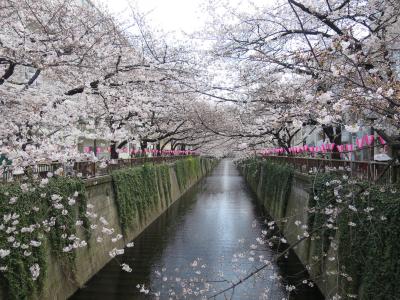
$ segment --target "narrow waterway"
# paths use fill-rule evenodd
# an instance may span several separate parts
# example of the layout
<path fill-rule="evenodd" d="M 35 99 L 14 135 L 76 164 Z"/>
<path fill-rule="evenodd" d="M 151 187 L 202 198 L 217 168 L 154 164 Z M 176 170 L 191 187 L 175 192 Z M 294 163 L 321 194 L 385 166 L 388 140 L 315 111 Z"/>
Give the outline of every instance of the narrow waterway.
<path fill-rule="evenodd" d="M 256 204 L 244 181 L 230 160 L 222 160 L 210 176 L 206 177 L 173 205 L 135 240 L 135 246 L 126 250 L 125 254 L 107 265 L 87 283 L 86 287 L 77 292 L 71 299 L 97 299 L 156 299 L 155 293 L 160 293 L 160 299 L 199 299 L 211 296 L 249 273 L 262 264 L 260 260 L 272 260 L 274 252 L 265 245 L 260 245 L 256 240 L 260 235 L 264 225 L 264 218 L 260 209 Z M 305 299 L 310 300 L 322 298 L 315 290 L 300 288 L 301 292 L 288 294 L 285 288 L 285 279 L 276 279 L 281 276 L 291 278 L 282 269 L 291 270 L 293 266 L 278 266 L 273 261 L 271 266 L 259 274 L 226 293 L 226 298 L 230 299 L 233 291 L 233 299 Z M 130 273 L 124 272 L 118 264 L 126 261 L 134 270 Z M 141 294 L 137 284 L 143 285 L 150 290 L 148 295 Z M 222 295 L 216 299 L 226 299 Z"/>

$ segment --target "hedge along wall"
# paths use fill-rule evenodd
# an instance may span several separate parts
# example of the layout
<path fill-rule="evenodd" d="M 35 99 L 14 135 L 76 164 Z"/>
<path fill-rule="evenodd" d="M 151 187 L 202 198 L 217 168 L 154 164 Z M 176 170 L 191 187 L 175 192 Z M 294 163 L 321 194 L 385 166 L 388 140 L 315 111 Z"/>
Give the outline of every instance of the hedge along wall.
<path fill-rule="evenodd" d="M 59 177 L 50 179 L 48 185 L 41 185 L 37 183 L 11 184 L 0 185 L 0 214 L 2 218 L 0 222 L 0 247 L 2 251 L 0 279 L 2 290 L 0 297 L 7 299 L 26 299 L 42 294 L 49 264 L 48 255 L 56 257 L 63 270 L 73 278 L 74 272 L 75 252 L 63 252 L 63 248 L 71 244 L 68 239 L 63 238 L 63 235 L 71 236 L 76 234 L 76 220 L 81 220 L 84 228 L 88 228 L 89 222 L 85 214 L 86 206 L 85 186 L 82 180 Z M 33 265 L 40 270 L 39 276 L 33 281 L 32 270 Z"/>
<path fill-rule="evenodd" d="M 265 208 L 269 214 L 275 218 L 281 218 L 285 217 L 289 198 L 291 190 L 294 173 L 293 169 L 290 166 L 252 159 L 246 161 L 240 165 L 241 172 L 245 177 L 252 189 L 257 195 L 258 199 Z M 274 199 L 274 201 L 270 201 L 270 199 Z"/>
<path fill-rule="evenodd" d="M 116 201 L 120 223 L 124 234 L 128 238 L 135 234 L 135 228 L 141 228 L 144 224 L 148 224 L 153 217 L 155 212 L 163 211 L 176 200 L 190 187 L 206 174 L 214 167 L 216 160 L 197 157 L 189 157 L 189 158 L 177 160 L 172 166 L 164 165 L 152 165 L 150 164 L 134 168 L 114 171 L 112 175 Z"/>
<path fill-rule="evenodd" d="M 341 210 L 338 220 L 333 228 L 324 228 L 315 244 L 312 255 L 332 252 L 333 243 L 338 244 L 337 256 L 340 262 L 340 272 L 344 275 L 339 277 L 340 293 L 345 297 L 363 299 L 400 299 L 400 246 L 399 242 L 400 232 L 400 197 L 397 186 L 368 186 L 368 182 L 362 182 L 344 193 L 350 200 L 338 205 L 334 192 L 335 188 L 345 182 L 341 177 L 327 174 L 323 174 L 315 178 L 314 189 L 314 197 L 311 198 L 310 203 L 317 211 L 326 207 L 337 206 Z M 317 228 L 326 223 L 329 216 L 321 213 L 310 218 L 310 227 Z M 318 273 L 325 271 L 319 266 Z M 328 237 L 335 236 L 333 240 Z"/>
<path fill-rule="evenodd" d="M 187 158 L 179 161 L 180 169 L 176 175 L 177 164 L 161 165 L 150 165 L 117 171 L 111 176 L 105 176 L 84 181 L 65 177 L 52 178 L 46 186 L 42 187 L 38 183 L 29 186 L 11 185 L 0 185 L 0 208 L 2 215 L 0 221 L 0 249 L 10 249 L 14 244 L 7 239 L 13 234 L 8 227 L 22 228 L 35 223 L 41 224 L 31 232 L 17 233 L 19 248 L 14 249 L 7 255 L 0 259 L 0 268 L 7 268 L 6 272 L 0 272 L 0 299 L 66 299 L 82 286 L 106 264 L 110 261 L 109 251 L 114 248 L 122 248 L 142 231 L 170 205 L 203 176 L 215 166 L 216 160 L 199 158 Z M 110 224 L 106 227 L 115 229 L 115 234 L 126 232 L 125 238 L 114 243 L 110 239 L 97 243 L 98 236 L 102 236 L 100 223 L 87 218 L 86 212 L 90 206 L 92 215 L 106 219 Z M 88 246 L 80 248 L 75 252 L 62 252 L 63 248 L 72 243 L 64 234 L 68 236 L 75 235 L 86 241 Z M 33 281 L 30 267 L 36 264 L 40 267 L 40 276 Z M 55 202 L 62 204 L 69 214 L 63 215 L 60 210 L 54 208 Z M 31 245 L 31 241 L 37 241 L 41 243 L 38 247 Z M 9 198 L 16 197 L 15 203 L 9 204 Z M 99 225 L 93 230 L 88 230 L 90 225 Z M 75 225 L 78 220 L 83 224 L 77 227 Z M 50 221 L 44 226 L 42 220 Z M 24 255 L 24 251 L 30 252 L 29 256 Z M 75 204 L 70 206 L 71 200 L 75 200 Z M 16 219 L 19 224 L 11 225 Z M 57 195 L 61 198 L 54 199 L 53 195 Z M 54 228 L 47 232 L 49 226 Z M 189 180 L 182 176 L 189 176 Z M 7 216 L 5 221 L 2 216 Z"/>
<path fill-rule="evenodd" d="M 400 248 L 398 240 L 400 233 L 400 197 L 397 187 L 368 186 L 365 181 L 350 186 L 342 176 L 327 174 L 312 176 L 295 173 L 290 166 L 257 160 L 246 160 L 239 165 L 240 170 L 266 210 L 275 220 L 285 220 L 278 225 L 290 244 L 296 242 L 298 235 L 302 236 L 304 231 L 293 223 L 299 221 L 308 227 L 308 233 L 321 227 L 313 237 L 302 242 L 294 251 L 305 266 L 309 266 L 309 272 L 327 299 L 331 299 L 336 293 L 343 299 L 400 299 L 400 290 L 397 285 L 400 280 Z M 327 223 L 331 215 L 326 213 L 326 208 L 339 208 L 339 217 L 329 226 L 321 226 Z M 343 202 L 338 203 L 334 190 L 338 185 L 342 186 Z"/>

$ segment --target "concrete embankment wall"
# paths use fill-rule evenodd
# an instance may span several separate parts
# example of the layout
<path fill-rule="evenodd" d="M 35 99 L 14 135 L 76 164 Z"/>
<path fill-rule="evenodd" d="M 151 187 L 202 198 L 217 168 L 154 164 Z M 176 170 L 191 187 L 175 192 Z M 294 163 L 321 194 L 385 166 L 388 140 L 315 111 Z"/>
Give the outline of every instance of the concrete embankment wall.
<path fill-rule="evenodd" d="M 47 269 L 43 282 L 43 287 L 39 293 L 33 289 L 29 299 L 66 299 L 81 287 L 94 275 L 112 259 L 108 252 L 114 248 L 121 249 L 136 237 L 150 224 L 189 189 L 208 173 L 216 164 L 217 160 L 206 158 L 187 158 L 169 164 L 140 166 L 129 169 L 117 170 L 111 175 L 85 180 L 86 202 L 93 205 L 91 212 L 96 215 L 93 219 L 89 219 L 92 225 L 97 224 L 97 228 L 91 231 L 88 246 L 77 250 L 73 266 L 67 264 L 51 252 L 51 247 L 47 247 L 45 256 Z M 105 227 L 114 229 L 113 235 L 101 242 L 96 241 L 99 236 L 104 237 L 101 233 L 102 225 L 98 220 L 101 216 L 109 223 Z M 110 239 L 119 233 L 123 234 L 123 238 L 115 242 Z M 7 293 L 4 289 L 0 294 L 0 299 L 8 299 Z M 76 234 L 84 239 L 86 233 L 82 231 Z"/>
<path fill-rule="evenodd" d="M 289 245 L 293 245 L 307 233 L 311 235 L 292 249 L 310 274 L 311 279 L 315 282 L 326 299 L 400 299 L 400 292 L 398 285 L 400 278 L 400 248 L 398 244 L 400 213 L 398 186 L 379 186 L 360 181 L 354 186 L 346 181 L 347 177 L 340 173 L 320 174 L 312 176 L 295 172 L 289 165 L 275 163 L 271 161 L 254 159 L 245 161 L 238 165 L 242 174 L 266 211 L 276 222 Z M 352 193 L 347 192 L 343 194 L 343 198 L 336 198 L 333 185 L 352 187 Z M 330 222 L 331 215 L 337 207 L 337 217 Z M 330 213 L 328 208 L 333 208 Z"/>
<path fill-rule="evenodd" d="M 151 182 L 147 189 L 152 191 L 154 197 L 150 205 L 136 208 L 137 213 L 125 227 L 121 224 L 120 213 L 121 207 L 119 207 L 117 198 L 121 197 L 116 190 L 117 188 L 112 176 L 107 176 L 100 178 L 86 181 L 86 188 L 88 201 L 94 205 L 96 209 L 95 213 L 109 221 L 112 228 L 117 232 L 123 233 L 124 238 L 117 243 L 113 243 L 109 240 L 102 243 L 97 243 L 94 234 L 89 243 L 89 247 L 78 252 L 76 260 L 76 280 L 68 282 L 56 261 L 49 271 L 49 279 L 47 299 L 66 299 L 82 286 L 106 264 L 110 261 L 109 251 L 114 248 L 122 248 L 136 237 L 149 225 L 156 219 L 172 204 L 177 200 L 191 187 L 195 184 L 209 172 L 215 164 L 215 161 L 208 159 L 193 159 L 192 162 L 198 165 L 195 167 L 189 163 L 183 161 L 168 165 L 166 174 L 167 178 L 156 172 L 157 176 L 155 181 Z M 140 182 L 131 182 L 131 184 L 140 184 Z M 126 183 L 129 184 L 129 177 Z"/>
<path fill-rule="evenodd" d="M 300 221 L 304 225 L 312 223 L 311 216 L 308 211 L 312 205 L 311 200 L 312 177 L 307 175 L 295 172 L 288 167 L 283 166 L 276 168 L 267 164 L 254 163 L 239 165 L 239 169 L 249 185 L 257 197 L 258 202 L 264 207 L 266 212 L 275 220 L 281 232 L 285 237 L 289 245 L 296 243 L 298 241 L 298 237 L 302 237 L 305 230 L 295 224 L 296 221 Z M 339 288 L 336 276 L 326 274 L 337 274 L 337 266 L 336 262 L 332 262 L 325 258 L 333 255 L 334 250 L 330 246 L 326 256 L 321 259 L 315 260 L 313 254 L 316 248 L 320 246 L 320 239 L 309 238 L 303 241 L 293 248 L 295 253 L 323 294 L 327 299 L 331 299 L 333 295 L 339 293 Z"/>

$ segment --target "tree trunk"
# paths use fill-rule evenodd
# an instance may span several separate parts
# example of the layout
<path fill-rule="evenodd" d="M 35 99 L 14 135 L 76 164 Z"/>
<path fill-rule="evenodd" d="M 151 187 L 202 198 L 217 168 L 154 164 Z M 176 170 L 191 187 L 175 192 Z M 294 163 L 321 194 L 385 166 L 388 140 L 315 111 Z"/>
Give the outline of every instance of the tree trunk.
<path fill-rule="evenodd" d="M 117 146 L 116 141 L 111 141 L 110 150 L 110 158 L 113 159 L 118 159 L 119 157 L 117 150 Z"/>
<path fill-rule="evenodd" d="M 142 156 L 146 156 L 145 152 L 144 152 L 146 148 L 147 150 L 147 145 L 148 145 L 147 141 L 142 141 L 141 140 L 140 145 L 142 152 L 141 156 L 142 154 Z"/>
<path fill-rule="evenodd" d="M 159 141 L 156 146 L 157 151 L 158 149 L 157 156 L 161 156 L 161 144 Z"/>
<path fill-rule="evenodd" d="M 336 145 L 340 145 L 341 143 L 341 135 L 342 131 L 341 130 L 341 126 L 339 125 L 335 127 L 336 131 L 336 134 L 333 126 L 327 126 L 323 125 L 322 127 L 325 134 L 328 138 L 330 142 L 335 144 L 335 146 L 332 151 L 332 159 L 340 159 L 340 153 L 337 148 Z"/>

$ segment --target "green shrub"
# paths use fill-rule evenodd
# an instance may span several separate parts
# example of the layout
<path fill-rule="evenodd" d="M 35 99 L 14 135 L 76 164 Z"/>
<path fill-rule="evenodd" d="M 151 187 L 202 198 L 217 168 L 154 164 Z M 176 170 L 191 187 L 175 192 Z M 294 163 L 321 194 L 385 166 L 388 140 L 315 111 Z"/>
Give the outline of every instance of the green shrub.
<path fill-rule="evenodd" d="M 400 281 L 400 248 L 397 240 L 400 235 L 400 214 L 399 195 L 395 186 L 387 187 L 376 185 L 371 186 L 366 182 L 359 182 L 352 184 L 338 176 L 326 174 L 319 174 L 315 177 L 314 186 L 314 192 L 311 196 L 310 205 L 314 212 L 309 215 L 310 224 L 313 229 L 321 227 L 318 233 L 319 239 L 315 241 L 314 251 L 311 255 L 321 257 L 328 251 L 333 237 L 338 236 L 338 258 L 340 265 L 339 284 L 342 295 L 354 295 L 361 299 L 400 299 L 400 293 L 397 286 Z M 329 216 L 323 212 L 326 207 L 334 207 L 338 209 L 338 215 L 331 229 L 323 225 L 328 223 Z M 332 184 L 334 180 L 338 181 L 342 187 L 341 193 L 348 196 L 341 203 L 337 203 Z M 348 209 L 351 204 L 352 209 Z"/>
<path fill-rule="evenodd" d="M 0 232 L 0 249 L 11 249 L 10 254 L 1 260 L 1 267 L 7 267 L 6 271 L 0 273 L 2 285 L 7 294 L 7 299 L 30 299 L 32 294 L 38 292 L 42 289 L 47 267 L 47 256 L 49 251 L 55 256 L 61 259 L 61 263 L 72 272 L 74 268 L 75 253 L 61 251 L 71 242 L 61 236 L 64 234 L 76 234 L 76 221 L 81 219 L 87 234 L 85 238 L 89 239 L 89 221 L 85 215 L 86 207 L 85 185 L 81 180 L 63 177 L 51 178 L 46 186 L 40 186 L 37 182 L 27 183 L 23 191 L 19 183 L 0 185 L 0 207 L 1 223 L 4 228 Z M 62 215 L 60 210 L 53 208 L 51 197 L 55 194 L 61 196 L 60 202 L 69 213 Z M 6 230 L 11 227 L 16 227 L 15 242 L 21 245 L 28 245 L 28 249 L 23 249 L 13 242 L 6 240 L 13 234 L 7 234 Z M 37 263 L 40 268 L 40 276 L 34 281 L 29 267 Z M 6 222 L 5 215 L 20 215 L 16 219 L 19 223 L 10 227 L 12 220 Z M 42 221 L 54 219 L 54 225 L 48 233 Z M 76 205 L 68 205 L 68 199 L 77 191 Z M 26 228 L 33 224 L 37 224 L 33 232 L 21 232 L 21 228 Z M 41 246 L 37 247 L 29 246 L 31 240 L 41 242 Z M 16 197 L 16 202 L 12 204 L 8 203 L 12 197 Z M 24 251 L 31 252 L 29 256 L 24 255 Z"/>
<path fill-rule="evenodd" d="M 125 233 L 132 226 L 145 222 L 146 216 L 150 211 L 159 205 L 163 205 L 162 197 L 168 206 L 171 202 L 171 188 L 170 167 L 167 165 L 149 165 L 139 166 L 128 169 L 117 170 L 112 173 L 113 182 L 121 227 Z M 213 162 L 209 159 L 205 159 L 189 157 L 184 159 L 177 160 L 173 165 L 180 190 L 184 191 L 192 181 L 200 178 L 202 174 L 202 164 L 208 171 L 213 166 Z"/>
<path fill-rule="evenodd" d="M 239 163 L 239 168 L 249 184 L 269 213 L 273 214 L 280 218 L 284 216 L 290 194 L 294 172 L 293 168 L 288 165 L 275 163 L 267 160 L 253 159 L 245 160 Z"/>
<path fill-rule="evenodd" d="M 324 268 L 328 251 L 333 248 L 332 241 L 337 244 L 337 259 L 339 266 L 338 280 L 340 293 L 343 300 L 353 296 L 363 300 L 388 299 L 400 299 L 400 291 L 397 286 L 400 281 L 400 248 L 398 240 L 400 233 L 400 200 L 399 187 L 394 185 L 390 186 L 372 185 L 366 182 L 356 181 L 346 178 L 341 174 L 318 174 L 312 178 L 312 191 L 310 192 L 308 222 L 309 232 L 314 232 L 311 250 L 308 257 L 319 257 L 316 276 L 326 276 Z M 247 181 L 260 198 L 269 212 L 273 211 L 275 216 L 284 217 L 285 203 L 282 199 L 287 199 L 292 183 L 293 169 L 287 165 L 274 163 L 267 160 L 251 159 L 238 163 L 239 168 Z M 340 185 L 340 202 L 333 189 Z M 331 213 L 326 213 L 326 209 L 334 209 L 338 215 L 332 218 Z"/>

